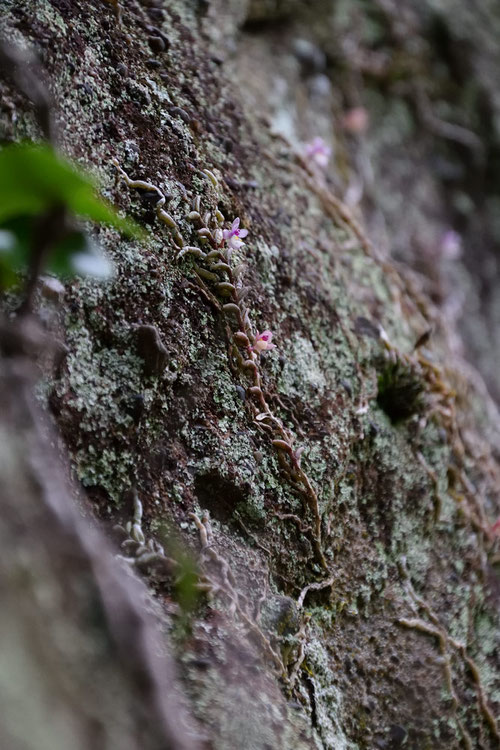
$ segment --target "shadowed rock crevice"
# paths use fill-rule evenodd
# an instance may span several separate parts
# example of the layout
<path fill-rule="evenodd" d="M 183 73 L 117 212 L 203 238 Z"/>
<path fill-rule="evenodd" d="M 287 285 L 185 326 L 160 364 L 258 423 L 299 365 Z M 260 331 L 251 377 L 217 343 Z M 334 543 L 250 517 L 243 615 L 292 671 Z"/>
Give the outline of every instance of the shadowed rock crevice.
<path fill-rule="evenodd" d="M 235 511 L 241 509 L 245 502 L 245 495 L 243 490 L 237 486 L 230 480 L 222 476 L 216 471 L 212 471 L 196 477 L 194 486 L 196 497 L 201 507 L 205 510 L 209 512 L 212 517 L 221 522 L 226 524 L 233 520 Z"/>

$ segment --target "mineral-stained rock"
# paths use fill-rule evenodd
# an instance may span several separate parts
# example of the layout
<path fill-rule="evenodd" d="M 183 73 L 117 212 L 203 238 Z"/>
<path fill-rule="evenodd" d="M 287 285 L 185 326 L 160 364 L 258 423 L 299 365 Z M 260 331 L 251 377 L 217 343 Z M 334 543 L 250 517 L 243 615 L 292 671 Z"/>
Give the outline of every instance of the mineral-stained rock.
<path fill-rule="evenodd" d="M 444 260 L 434 260 L 444 231 L 482 226 L 480 236 L 493 236 L 496 193 L 476 140 L 493 156 L 498 60 L 491 42 L 496 16 L 492 1 L 472 17 L 468 2 L 416 3 L 362 2 L 183 2 L 108 3 L 97 0 L 0 0 L 0 33 L 36 51 L 53 96 L 59 148 L 80 167 L 93 172 L 105 197 L 145 228 L 144 238 L 131 241 L 104 227 L 90 229 L 117 266 L 114 278 L 101 283 L 87 279 L 65 282 L 65 294 L 43 335 L 64 337 L 65 359 L 35 390 L 53 410 L 58 436 L 51 439 L 65 455 L 77 488 L 67 489 L 66 503 L 92 509 L 97 527 L 119 526 L 124 579 L 140 572 L 150 591 L 165 639 L 153 647 L 172 651 L 181 684 L 174 691 L 187 715 L 184 741 L 219 750 L 423 748 L 497 748 L 500 678 L 497 651 L 499 624 L 498 544 L 500 420 L 480 377 L 465 360 L 457 327 L 460 304 L 445 285 Z M 165 747 L 144 693 L 144 648 L 132 664 L 110 649 L 95 586 L 98 575 L 88 560 L 51 554 L 46 516 L 35 512 L 37 492 L 49 507 L 51 491 L 23 478 L 31 441 L 20 416 L 18 440 L 5 427 L 0 482 L 9 501 L 1 517 L 3 602 L 29 586 L 32 603 L 0 608 L 0 622 L 15 646 L 60 641 L 65 657 L 54 666 L 61 679 L 51 693 L 46 662 L 36 674 L 44 691 L 33 690 L 32 663 L 13 699 L 11 678 L 0 681 L 0 717 L 11 711 L 8 733 L 20 716 L 37 715 L 51 731 L 46 747 Z M 0 140 L 42 137 L 35 111 L 16 87 L 0 78 Z M 292 43 L 305 37 L 319 50 L 328 86 L 310 87 Z M 450 259 L 454 290 L 467 296 L 478 280 L 456 256 Z M 52 723 L 55 700 L 94 728 L 83 745 L 73 722 Z M 369 114 L 364 129 L 346 129 L 344 116 L 358 106 Z M 169 40 L 168 49 L 151 59 L 151 23 Z M 2 400 L 14 407 L 18 372 L 3 378 Z M 320 165 L 307 146 L 320 136 L 330 161 Z M 471 313 L 470 328 L 484 333 L 484 318 Z M 109 704 L 100 700 L 109 683 Z M 82 667 L 90 652 L 93 669 Z"/>

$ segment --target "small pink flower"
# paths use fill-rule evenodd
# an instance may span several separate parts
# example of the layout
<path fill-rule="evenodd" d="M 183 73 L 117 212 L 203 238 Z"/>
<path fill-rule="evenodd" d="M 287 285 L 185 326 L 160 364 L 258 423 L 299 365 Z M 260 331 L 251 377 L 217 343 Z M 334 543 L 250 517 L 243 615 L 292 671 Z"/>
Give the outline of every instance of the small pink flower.
<path fill-rule="evenodd" d="M 441 256 L 447 260 L 456 260 L 462 255 L 462 239 L 460 234 L 450 228 L 449 230 L 445 232 L 441 239 L 440 247 Z"/>
<path fill-rule="evenodd" d="M 500 536 L 500 519 L 498 519 L 492 526 L 491 528 L 491 532 L 494 534 L 499 534 Z"/>
<path fill-rule="evenodd" d="M 228 242 L 229 247 L 236 250 L 245 244 L 242 240 L 248 233 L 248 229 L 239 229 L 240 221 L 238 216 L 232 223 L 231 229 L 223 231 L 223 239 Z"/>
<path fill-rule="evenodd" d="M 321 167 L 323 169 L 327 167 L 331 154 L 331 149 L 321 137 L 317 137 L 305 145 L 305 154 L 307 158 L 315 162 L 317 166 Z"/>
<path fill-rule="evenodd" d="M 258 331 L 254 339 L 254 343 L 251 348 L 255 353 L 260 354 L 264 351 L 272 350 L 277 347 L 271 342 L 273 335 L 270 330 L 266 330 L 260 334 Z"/>
<path fill-rule="evenodd" d="M 345 130 L 353 134 L 361 134 L 365 133 L 369 126 L 369 115 L 367 110 L 363 107 L 359 106 L 360 107 L 355 107 L 347 111 L 342 118 L 342 125 Z"/>

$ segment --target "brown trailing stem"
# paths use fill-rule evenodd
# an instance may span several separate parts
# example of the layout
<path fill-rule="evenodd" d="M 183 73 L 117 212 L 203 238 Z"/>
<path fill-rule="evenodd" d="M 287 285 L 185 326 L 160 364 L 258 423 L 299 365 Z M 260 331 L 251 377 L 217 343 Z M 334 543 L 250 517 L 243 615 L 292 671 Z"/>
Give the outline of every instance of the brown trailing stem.
<path fill-rule="evenodd" d="M 229 329 L 229 335 L 232 339 L 229 359 L 231 364 L 233 355 L 240 368 L 248 373 L 253 383 L 247 390 L 248 394 L 258 400 L 262 411 L 258 413 L 254 404 L 250 404 L 255 423 L 259 428 L 268 432 L 277 451 L 280 462 L 286 467 L 286 473 L 292 485 L 303 497 L 314 518 L 312 541 L 317 560 L 324 569 L 328 571 L 328 565 L 322 549 L 321 520 L 318 497 L 309 479 L 300 465 L 300 452 L 293 452 L 293 437 L 285 428 L 279 419 L 273 415 L 263 390 L 259 362 L 259 357 L 251 343 L 255 339 L 248 312 L 242 303 L 241 263 L 235 269 L 231 266 L 232 248 L 223 249 L 222 231 L 218 229 L 213 233 L 207 225 L 207 215 L 202 220 L 199 195 L 193 203 L 193 209 L 188 217 L 199 224 L 205 222 L 197 231 L 200 241 L 210 245 L 213 249 L 203 257 L 203 253 L 194 253 L 202 260 L 208 262 L 210 270 L 194 265 L 195 276 L 206 297 L 215 303 L 216 307 L 227 315 L 233 315 L 236 321 L 236 330 Z M 158 218 L 172 229 L 176 228 L 175 221 L 161 209 L 165 201 L 160 189 L 150 183 L 139 180 L 132 180 L 114 159 L 113 163 L 128 187 L 158 192 L 159 198 L 156 208 Z M 214 283 L 216 292 L 227 301 L 221 306 L 215 296 L 209 289 L 203 278 Z M 216 186 L 215 176 L 204 169 L 205 176 Z M 178 257 L 193 251 L 183 247 Z M 226 280 L 222 280 L 217 274 L 226 274 Z M 263 420 L 272 423 L 266 425 Z"/>
<path fill-rule="evenodd" d="M 272 444 L 279 451 L 284 451 L 288 454 L 293 470 L 293 474 L 302 487 L 302 493 L 314 518 L 313 541 L 316 556 L 323 569 L 329 569 L 322 549 L 321 536 L 321 519 L 317 495 L 307 476 L 301 467 L 298 457 L 293 453 L 290 435 L 279 420 L 272 414 L 263 392 L 260 371 L 250 341 L 253 337 L 253 333 L 247 324 L 247 318 L 241 310 L 237 284 L 232 268 L 229 264 L 229 251 L 226 256 L 228 263 L 218 264 L 219 271 L 227 274 L 229 281 L 217 284 L 218 290 L 224 293 L 230 292 L 231 304 L 230 312 L 235 315 L 238 325 L 238 329 L 233 335 L 233 340 L 236 345 L 240 344 L 247 354 L 247 358 L 243 364 L 244 369 L 252 371 L 254 384 L 248 390 L 249 394 L 258 398 L 264 414 L 269 415 L 274 427 L 271 432 L 277 431 L 281 437 L 272 440 Z"/>

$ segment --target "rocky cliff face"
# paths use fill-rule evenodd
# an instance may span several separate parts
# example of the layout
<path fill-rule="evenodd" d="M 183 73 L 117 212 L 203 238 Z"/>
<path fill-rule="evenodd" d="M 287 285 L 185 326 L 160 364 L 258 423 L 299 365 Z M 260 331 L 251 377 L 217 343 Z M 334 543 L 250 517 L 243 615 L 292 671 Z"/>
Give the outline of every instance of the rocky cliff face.
<path fill-rule="evenodd" d="M 67 283 L 63 301 L 39 300 L 40 319 L 67 351 L 62 362 L 45 367 L 38 395 L 53 417 L 70 462 L 76 502 L 106 531 L 125 563 L 147 581 L 162 626 L 172 642 L 193 742 L 208 748 L 494 748 L 499 746 L 498 542 L 491 528 L 498 515 L 498 415 L 477 374 L 463 360 L 449 288 L 439 294 L 449 264 L 461 289 L 478 283 L 458 258 L 443 251 L 442 235 L 453 229 L 466 235 L 476 224 L 460 211 L 475 193 L 463 177 L 445 176 L 475 159 L 479 148 L 494 154 L 495 142 L 467 121 L 449 129 L 434 104 L 462 112 L 459 83 L 448 93 L 434 39 L 460 40 L 459 7 L 392 8 L 392 3 L 314 3 L 132 2 L 2 1 L 2 34 L 37 50 L 53 95 L 61 150 L 99 178 L 103 195 L 147 229 L 144 242 L 126 240 L 110 229 L 93 230 L 117 268 L 113 281 Z M 2 81 L 1 133 L 4 140 L 39 137 L 34 113 L 16 90 Z M 494 104 L 493 89 L 480 66 L 496 66 L 495 49 L 484 49 L 466 19 L 472 95 Z M 334 149 L 328 169 L 305 144 L 318 135 Z M 485 8 L 472 17 L 485 30 Z M 98 725 L 106 726 L 106 711 L 96 708 Z M 114 746 L 104 729 L 103 747 Z M 493 206 L 494 191 L 481 193 Z M 473 318 L 483 332 L 485 316 Z"/>

